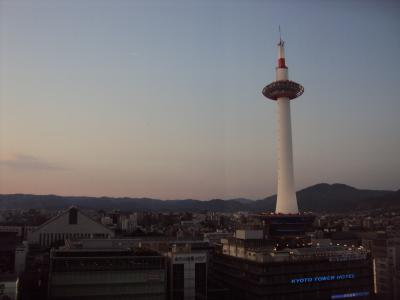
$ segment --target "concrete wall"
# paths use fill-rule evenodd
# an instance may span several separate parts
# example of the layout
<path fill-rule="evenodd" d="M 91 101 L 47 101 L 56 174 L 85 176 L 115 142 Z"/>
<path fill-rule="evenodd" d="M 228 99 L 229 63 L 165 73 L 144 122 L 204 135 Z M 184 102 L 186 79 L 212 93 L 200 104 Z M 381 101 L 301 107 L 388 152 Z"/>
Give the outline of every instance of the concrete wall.
<path fill-rule="evenodd" d="M 195 268 L 196 263 L 207 263 L 207 253 L 198 253 L 194 252 L 188 253 L 170 253 L 168 254 L 171 259 L 171 264 L 184 264 L 184 300 L 195 300 Z M 173 271 L 173 266 L 172 269 Z"/>
<path fill-rule="evenodd" d="M 12 300 L 16 300 L 17 298 L 17 281 L 16 279 L 14 280 L 8 280 L 0 281 L 0 297 L 4 295 L 9 297 Z"/>
<path fill-rule="evenodd" d="M 17 246 L 15 252 L 15 273 L 19 275 L 20 274 L 25 270 L 25 264 L 26 258 L 28 251 L 28 246 L 26 241 L 24 241 L 22 245 Z"/>
<path fill-rule="evenodd" d="M 261 230 L 236 230 L 236 238 L 241 239 L 263 239 L 263 231 Z"/>

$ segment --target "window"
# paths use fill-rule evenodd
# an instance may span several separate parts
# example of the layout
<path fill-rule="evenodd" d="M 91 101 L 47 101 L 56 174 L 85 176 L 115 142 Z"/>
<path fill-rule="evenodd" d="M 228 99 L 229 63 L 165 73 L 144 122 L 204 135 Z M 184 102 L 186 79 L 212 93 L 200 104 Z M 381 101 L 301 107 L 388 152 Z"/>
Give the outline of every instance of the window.
<path fill-rule="evenodd" d="M 71 208 L 69 211 L 69 224 L 72 225 L 77 224 L 78 218 L 78 212 L 76 208 Z"/>
<path fill-rule="evenodd" d="M 184 265 L 182 264 L 173 264 L 172 285 L 172 295 L 174 300 L 183 300 L 184 298 Z"/>
<path fill-rule="evenodd" d="M 207 270 L 206 263 L 196 263 L 195 266 L 195 287 L 196 299 L 203 299 L 206 297 L 207 291 Z"/>

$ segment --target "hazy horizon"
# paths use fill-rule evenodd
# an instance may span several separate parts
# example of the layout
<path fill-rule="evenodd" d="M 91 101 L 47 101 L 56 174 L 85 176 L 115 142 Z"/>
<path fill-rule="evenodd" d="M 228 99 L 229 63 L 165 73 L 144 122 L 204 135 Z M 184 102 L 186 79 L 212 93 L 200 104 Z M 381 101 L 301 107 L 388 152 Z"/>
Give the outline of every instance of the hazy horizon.
<path fill-rule="evenodd" d="M 92 198 L 90 197 L 97 198 L 130 198 L 135 199 L 147 198 L 157 200 L 167 201 L 180 200 L 198 200 L 202 201 L 219 200 L 228 200 L 243 199 L 255 201 L 262 200 L 271 197 L 276 196 L 276 193 L 266 195 L 260 198 L 239 197 L 221 198 L 195 199 L 197 198 L 164 198 L 158 197 L 136 196 L 133 195 L 129 196 L 115 196 L 95 195 L 91 195 L 57 194 L 46 194 L 24 193 L 0 193 L 0 195 L 22 195 L 45 196 L 50 196 L 73 197 L 85 197 Z M 343 183 L 332 183 L 320 182 L 322 183 L 317 183 L 306 187 L 302 187 L 296 190 L 296 193 L 300 192 L 301 190 L 321 184 L 327 184 L 331 185 L 342 184 L 347 185 Z M 365 187 L 361 187 L 349 186 L 355 188 L 359 190 L 374 190 Z M 392 190 L 386 190 L 392 192 L 396 192 L 400 190 L 400 188 Z M 375 189 L 378 190 L 385 191 L 382 189 Z"/>
<path fill-rule="evenodd" d="M 398 93 L 400 62 L 400 1 L 257 1 L 0 1 L 0 193 L 51 194 L 64 195 L 145 197 L 163 199 L 263 198 L 276 193 L 276 103 L 266 100 L 261 93 L 262 87 L 274 80 L 279 24 L 282 29 L 290 77 L 304 86 L 305 94 L 291 103 L 296 190 L 321 182 L 338 182 L 364 189 L 398 190 L 400 174 L 400 101 Z"/>

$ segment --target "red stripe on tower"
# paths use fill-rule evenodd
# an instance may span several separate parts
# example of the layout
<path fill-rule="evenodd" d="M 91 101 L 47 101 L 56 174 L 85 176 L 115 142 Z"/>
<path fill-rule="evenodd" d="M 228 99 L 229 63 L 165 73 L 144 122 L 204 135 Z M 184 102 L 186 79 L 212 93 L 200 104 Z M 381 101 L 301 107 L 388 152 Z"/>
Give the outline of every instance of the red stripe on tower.
<path fill-rule="evenodd" d="M 286 68 L 287 70 L 287 66 L 285 64 L 285 58 L 279 58 L 278 61 L 278 68 Z"/>

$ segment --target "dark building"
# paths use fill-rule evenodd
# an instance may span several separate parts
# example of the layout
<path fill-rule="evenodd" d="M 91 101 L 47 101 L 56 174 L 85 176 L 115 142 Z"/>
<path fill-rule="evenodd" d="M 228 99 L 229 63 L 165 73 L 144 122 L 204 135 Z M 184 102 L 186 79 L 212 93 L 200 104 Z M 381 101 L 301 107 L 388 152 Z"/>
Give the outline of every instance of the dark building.
<path fill-rule="evenodd" d="M 370 254 L 362 248 L 347 248 L 335 246 L 322 247 L 289 248 L 279 250 L 267 246 L 255 247 L 247 247 L 248 243 L 239 243 L 227 238 L 212 257 L 209 276 L 213 282 L 218 282 L 221 288 L 229 288 L 230 299 L 243 300 L 324 299 L 372 299 L 374 295 L 373 286 L 373 277 L 372 260 Z M 258 240 L 256 230 L 247 235 L 242 233 L 236 235 L 243 239 Z"/>
<path fill-rule="evenodd" d="M 375 286 L 377 294 L 377 299 L 382 300 L 396 300 L 400 298 L 400 238 L 396 237 L 390 237 L 385 233 L 381 232 L 373 239 L 371 247 L 374 260 L 375 282 Z"/>
<path fill-rule="evenodd" d="M 16 250 L 19 240 L 16 232 L 0 232 L 0 274 L 13 274 L 15 269 L 15 262 Z"/>
<path fill-rule="evenodd" d="M 49 255 L 48 250 L 38 245 L 31 245 L 27 254 L 26 259 L 26 264 L 25 269 L 19 278 L 19 300 L 34 300 L 39 299 L 43 300 L 47 299 L 47 287 L 49 271 Z"/>
<path fill-rule="evenodd" d="M 311 214 L 270 214 L 260 214 L 259 217 L 262 220 L 269 237 L 294 236 L 300 236 L 305 234 L 305 232 L 310 230 L 315 219 L 315 216 Z"/>
<path fill-rule="evenodd" d="M 133 250 L 123 249 L 70 249 L 52 250 L 50 257 L 50 267 L 49 278 L 48 299 L 118 299 L 157 300 L 166 299 L 167 290 L 166 273 L 166 258 L 154 251 L 145 249 L 138 248 Z"/>

